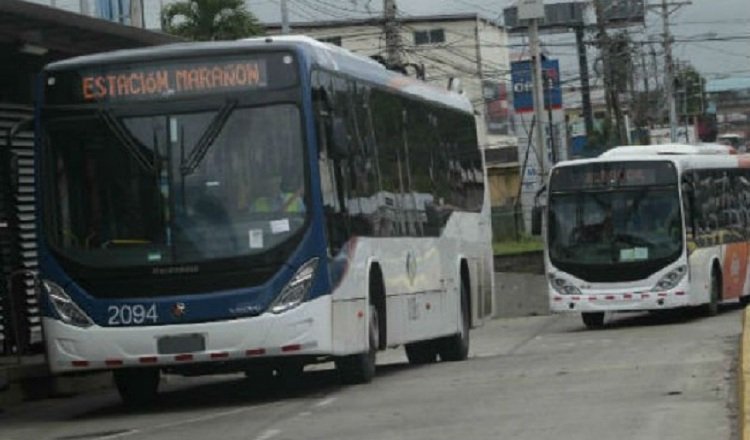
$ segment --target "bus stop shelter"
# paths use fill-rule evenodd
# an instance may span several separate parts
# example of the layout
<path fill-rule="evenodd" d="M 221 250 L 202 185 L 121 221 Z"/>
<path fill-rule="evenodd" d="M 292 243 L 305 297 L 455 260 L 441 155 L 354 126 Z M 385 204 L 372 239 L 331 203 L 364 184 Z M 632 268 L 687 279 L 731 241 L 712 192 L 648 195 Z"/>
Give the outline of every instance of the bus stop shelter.
<path fill-rule="evenodd" d="M 34 79 L 43 66 L 51 62 L 75 56 L 99 52 L 165 44 L 182 41 L 174 36 L 111 22 L 21 0 L 1 0 L 0 5 L 0 66 L 4 67 L 0 72 L 0 358 L 28 354 L 39 351 L 42 341 L 39 308 L 35 292 L 33 275 L 37 264 L 36 235 L 35 228 L 34 159 L 32 146 L 33 132 L 24 132 L 14 139 L 11 149 L 7 143 L 6 133 L 12 126 L 32 114 Z"/>

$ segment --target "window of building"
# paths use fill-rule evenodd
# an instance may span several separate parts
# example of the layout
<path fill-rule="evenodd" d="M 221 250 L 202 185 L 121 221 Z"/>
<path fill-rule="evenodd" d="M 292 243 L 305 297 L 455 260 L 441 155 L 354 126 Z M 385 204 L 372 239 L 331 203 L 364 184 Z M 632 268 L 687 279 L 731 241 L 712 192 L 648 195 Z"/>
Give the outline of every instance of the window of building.
<path fill-rule="evenodd" d="M 418 31 L 414 31 L 414 40 L 416 45 L 434 44 L 441 43 L 445 42 L 445 33 L 444 29 L 437 29 Z"/>

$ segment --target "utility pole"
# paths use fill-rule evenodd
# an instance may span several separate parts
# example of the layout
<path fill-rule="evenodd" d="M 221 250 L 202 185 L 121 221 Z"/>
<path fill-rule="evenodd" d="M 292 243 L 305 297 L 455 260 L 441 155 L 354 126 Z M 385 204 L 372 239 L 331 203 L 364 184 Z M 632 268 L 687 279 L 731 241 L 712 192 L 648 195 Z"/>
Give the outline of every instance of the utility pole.
<path fill-rule="evenodd" d="M 667 0 L 662 0 L 660 5 L 649 5 L 648 8 L 656 8 L 661 9 L 661 13 L 663 26 L 663 40 L 665 63 L 665 82 L 664 87 L 669 109 L 669 116 L 670 134 L 671 142 L 675 142 L 677 134 L 677 118 L 676 105 L 674 93 L 674 66 L 672 52 L 672 38 L 669 25 L 669 16 L 681 6 L 693 4 L 691 1 L 668 2 Z M 670 12 L 669 6 L 677 7 Z M 655 56 L 652 47 L 652 56 Z"/>
<path fill-rule="evenodd" d="M 669 13 L 667 0 L 662 0 L 662 12 L 663 32 L 665 55 L 665 68 L 666 72 L 665 87 L 665 92 L 667 97 L 669 108 L 669 116 L 670 138 L 671 142 L 676 142 L 677 134 L 677 125 L 676 104 L 674 94 L 674 68 L 672 54 L 672 44 L 669 26 Z"/>
<path fill-rule="evenodd" d="M 532 18 L 529 26 L 530 38 L 530 46 L 533 80 L 533 93 L 535 116 L 537 128 L 536 133 L 536 144 L 539 160 L 539 173 L 543 178 L 546 176 L 545 169 L 545 161 L 547 160 L 544 112 L 543 80 L 541 56 L 538 29 L 538 19 Z"/>
<path fill-rule="evenodd" d="M 384 0 L 384 28 L 386 43 L 386 61 L 389 66 L 398 66 L 402 65 L 401 52 L 401 42 L 398 23 L 397 22 L 397 11 L 396 0 Z"/>
<path fill-rule="evenodd" d="M 606 19 L 604 13 L 604 9 L 601 0 L 594 0 L 598 33 L 598 40 L 604 73 L 605 96 L 607 105 L 607 119 L 612 122 L 612 114 L 614 111 L 615 128 L 617 135 L 618 143 L 622 144 L 626 143 L 626 138 L 619 98 L 619 94 L 614 83 L 612 75 L 612 67 L 610 57 L 613 53 L 609 36 L 606 31 Z"/>
<path fill-rule="evenodd" d="M 575 31 L 579 64 L 580 78 L 582 101 L 582 107 L 586 132 L 587 136 L 592 136 L 594 131 L 593 124 L 593 118 L 590 93 L 590 89 L 588 63 L 586 47 L 584 41 L 584 26 L 576 26 Z"/>
<path fill-rule="evenodd" d="M 289 22 L 288 9 L 287 0 L 280 0 L 281 15 L 282 27 L 281 32 L 284 36 L 290 34 L 290 26 Z"/>

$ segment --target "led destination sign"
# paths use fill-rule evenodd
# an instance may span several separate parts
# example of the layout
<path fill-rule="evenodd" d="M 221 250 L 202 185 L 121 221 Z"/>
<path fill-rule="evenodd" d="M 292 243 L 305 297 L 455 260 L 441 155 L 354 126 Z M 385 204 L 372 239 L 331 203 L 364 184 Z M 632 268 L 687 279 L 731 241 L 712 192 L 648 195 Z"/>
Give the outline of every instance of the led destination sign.
<path fill-rule="evenodd" d="M 266 53 L 241 56 L 217 56 L 190 59 L 136 62 L 127 64 L 116 63 L 82 67 L 74 70 L 53 71 L 48 74 L 46 92 L 47 102 L 51 104 L 114 102 L 177 98 L 213 93 L 242 92 L 257 90 L 280 89 L 296 85 L 298 76 L 293 56 L 287 53 Z"/>
<path fill-rule="evenodd" d="M 158 96 L 179 95 L 187 93 L 218 90 L 243 90 L 267 86 L 266 73 L 266 64 L 261 60 L 249 62 L 214 64 L 198 66 L 174 66 L 153 70 L 135 70 L 124 72 L 114 72 L 101 75 L 83 75 L 81 79 L 82 96 L 85 101 L 94 101 Z"/>
<path fill-rule="evenodd" d="M 676 170 L 671 162 L 663 161 L 646 162 L 642 160 L 635 162 L 602 162 L 556 168 L 552 173 L 550 187 L 551 192 L 599 189 L 618 187 L 636 187 L 669 185 L 676 184 L 677 180 Z"/>

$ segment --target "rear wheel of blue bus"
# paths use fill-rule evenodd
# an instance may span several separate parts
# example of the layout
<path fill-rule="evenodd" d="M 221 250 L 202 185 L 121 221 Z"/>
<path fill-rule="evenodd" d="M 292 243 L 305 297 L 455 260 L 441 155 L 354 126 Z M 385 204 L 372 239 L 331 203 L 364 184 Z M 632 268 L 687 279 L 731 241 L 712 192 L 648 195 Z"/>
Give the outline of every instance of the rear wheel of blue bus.
<path fill-rule="evenodd" d="M 115 385 L 123 402 L 126 406 L 133 407 L 145 406 L 154 402 L 157 396 L 160 379 L 160 370 L 156 368 L 137 368 L 133 369 L 129 369 L 113 370 L 113 376 Z"/>
<path fill-rule="evenodd" d="M 370 305 L 370 320 L 368 328 L 368 332 L 369 348 L 367 352 L 343 357 L 335 359 L 335 365 L 340 375 L 343 382 L 347 384 L 354 384 L 367 383 L 371 382 L 375 374 L 376 362 L 376 354 L 380 344 L 379 338 L 380 332 L 380 326 L 378 310 L 374 305 Z"/>
<path fill-rule="evenodd" d="M 461 288 L 460 309 L 460 333 L 439 340 L 438 346 L 438 350 L 441 360 L 446 361 L 461 361 L 467 359 L 469 351 L 470 339 L 470 320 L 469 293 L 470 289 L 468 284 L 468 280 L 462 278 Z"/>

